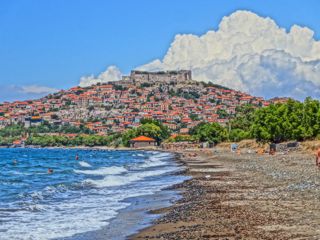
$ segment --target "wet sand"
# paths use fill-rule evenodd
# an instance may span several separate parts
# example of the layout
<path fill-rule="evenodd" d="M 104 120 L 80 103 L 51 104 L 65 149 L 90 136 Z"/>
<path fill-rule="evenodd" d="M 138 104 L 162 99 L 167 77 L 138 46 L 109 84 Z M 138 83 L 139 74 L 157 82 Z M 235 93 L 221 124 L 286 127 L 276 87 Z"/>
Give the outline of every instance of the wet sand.
<path fill-rule="evenodd" d="M 154 225 L 143 230 L 130 238 L 135 240 L 142 239 L 281 239 L 320 239 L 320 171 L 315 166 L 314 156 L 295 152 L 284 155 L 268 156 L 270 155 L 218 153 L 220 154 L 205 153 L 194 150 L 189 152 L 198 152 L 198 157 L 190 157 L 188 151 L 183 151 L 181 158 L 187 169 L 185 173 L 193 178 L 174 187 L 182 191 L 182 198 L 170 207 L 153 211 L 152 213 L 163 214 Z"/>

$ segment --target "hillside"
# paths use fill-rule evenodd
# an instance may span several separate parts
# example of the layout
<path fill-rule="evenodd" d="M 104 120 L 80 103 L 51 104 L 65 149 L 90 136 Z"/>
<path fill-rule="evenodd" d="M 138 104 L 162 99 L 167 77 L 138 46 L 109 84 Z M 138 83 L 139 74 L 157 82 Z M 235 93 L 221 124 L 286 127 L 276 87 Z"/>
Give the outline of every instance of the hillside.
<path fill-rule="evenodd" d="M 112 132 L 120 132 L 126 129 L 139 126 L 141 119 L 146 118 L 156 119 L 162 122 L 174 132 L 187 133 L 190 128 L 196 126 L 200 121 L 215 122 L 225 125 L 235 114 L 239 105 L 251 104 L 257 107 L 269 104 L 263 98 L 257 97 L 210 83 L 197 82 L 191 79 L 191 71 L 176 71 L 152 73 L 133 71 L 130 76 L 124 76 L 121 81 L 99 84 L 87 87 L 76 87 L 58 92 L 37 100 L 17 101 L 10 103 L 4 103 L 0 105 L 0 126 L 5 126 L 14 123 L 22 123 L 28 126 L 35 125 L 45 121 L 57 125 L 70 124 L 76 126 L 84 125 L 96 133 L 105 134 Z"/>

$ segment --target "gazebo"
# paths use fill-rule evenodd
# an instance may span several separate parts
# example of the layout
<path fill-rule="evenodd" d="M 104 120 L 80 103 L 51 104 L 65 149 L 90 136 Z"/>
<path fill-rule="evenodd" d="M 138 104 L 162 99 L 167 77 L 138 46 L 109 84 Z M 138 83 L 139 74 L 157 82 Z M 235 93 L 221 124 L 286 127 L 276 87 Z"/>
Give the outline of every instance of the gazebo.
<path fill-rule="evenodd" d="M 144 136 L 140 136 L 135 138 L 134 138 L 129 141 L 130 145 L 130 147 L 135 148 L 143 147 L 156 146 L 156 140 L 152 138 Z"/>

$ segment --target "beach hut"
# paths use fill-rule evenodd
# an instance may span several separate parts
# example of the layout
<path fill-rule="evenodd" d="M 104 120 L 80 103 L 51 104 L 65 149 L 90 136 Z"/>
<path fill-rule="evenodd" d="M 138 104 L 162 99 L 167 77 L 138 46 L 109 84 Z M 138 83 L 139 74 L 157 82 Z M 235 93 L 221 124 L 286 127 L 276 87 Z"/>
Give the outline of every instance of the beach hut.
<path fill-rule="evenodd" d="M 129 141 L 130 145 L 130 147 L 134 148 L 147 147 L 152 146 L 156 146 L 156 140 L 152 138 L 144 136 L 141 136 L 134 138 Z"/>

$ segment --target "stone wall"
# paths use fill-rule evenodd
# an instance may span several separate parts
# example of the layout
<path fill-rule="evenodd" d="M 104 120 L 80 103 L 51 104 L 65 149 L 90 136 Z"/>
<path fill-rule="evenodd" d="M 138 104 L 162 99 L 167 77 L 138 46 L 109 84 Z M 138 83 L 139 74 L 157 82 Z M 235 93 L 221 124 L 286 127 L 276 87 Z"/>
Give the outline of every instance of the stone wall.
<path fill-rule="evenodd" d="M 137 82 L 155 82 L 159 81 L 166 82 L 177 81 L 175 82 L 182 81 L 187 81 L 192 80 L 192 74 L 190 70 L 169 71 L 153 72 L 139 71 L 133 70 L 135 71 L 131 71 L 130 79 L 131 79 Z"/>
<path fill-rule="evenodd" d="M 285 143 L 281 143 L 277 144 L 274 145 L 276 152 L 281 152 L 296 151 L 300 149 L 300 143 L 298 142 L 289 142 Z"/>

